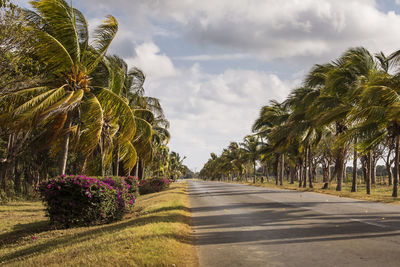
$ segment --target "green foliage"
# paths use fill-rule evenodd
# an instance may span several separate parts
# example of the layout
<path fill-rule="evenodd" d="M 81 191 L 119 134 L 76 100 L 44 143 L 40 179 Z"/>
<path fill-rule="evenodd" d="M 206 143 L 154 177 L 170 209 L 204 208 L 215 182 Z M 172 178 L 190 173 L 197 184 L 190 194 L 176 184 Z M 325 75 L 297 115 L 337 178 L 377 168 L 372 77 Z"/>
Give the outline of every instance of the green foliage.
<path fill-rule="evenodd" d="M 127 178 L 114 178 L 108 177 L 100 179 L 83 176 L 66 176 L 64 175 L 41 183 L 38 188 L 43 201 L 45 203 L 47 213 L 50 218 L 51 223 L 65 227 L 102 224 L 121 219 L 124 213 L 132 207 L 134 203 L 136 192 L 135 180 L 131 177 Z"/>
<path fill-rule="evenodd" d="M 370 185 L 375 183 L 375 167 L 377 160 L 381 157 L 385 159 L 389 171 L 394 164 L 393 175 L 389 172 L 389 184 L 393 184 L 393 197 L 397 197 L 397 188 L 399 181 L 399 168 L 400 124 L 399 120 L 400 110 L 399 70 L 400 50 L 387 57 L 384 53 L 371 54 L 368 50 L 362 47 L 349 48 L 338 58 L 326 64 L 314 66 L 304 80 L 303 86 L 293 90 L 284 102 L 272 101 L 261 109 L 260 114 L 254 123 L 252 129 L 253 133 L 260 138 L 260 158 L 255 157 L 257 144 L 247 137 L 241 146 L 254 162 L 259 160 L 263 168 L 263 174 L 268 180 L 268 169 L 272 164 L 276 176 L 282 182 L 285 173 L 290 177 L 292 185 L 296 179 L 300 186 L 306 187 L 308 179 L 310 189 L 313 187 L 312 182 L 316 180 L 316 168 L 322 165 L 323 172 L 324 188 L 328 188 L 333 178 L 337 178 L 337 191 L 341 191 L 346 161 L 350 160 L 349 152 L 352 148 L 353 166 L 357 167 L 359 154 L 360 154 L 367 194 L 370 194 Z M 219 157 L 214 152 L 199 174 L 204 178 L 215 179 L 242 178 L 237 164 L 243 157 L 229 146 Z M 356 192 L 357 172 L 352 177 L 352 192 Z"/>
<path fill-rule="evenodd" d="M 135 67 L 129 70 L 126 61 L 115 55 L 107 55 L 107 50 L 118 32 L 118 22 L 113 16 L 107 16 L 101 25 L 96 28 L 89 44 L 89 26 L 84 15 L 65 0 L 30 0 L 32 10 L 20 9 L 6 0 L 1 0 L 0 5 L 0 190 L 7 195 L 25 193 L 42 180 L 60 173 L 84 173 L 95 176 L 116 175 L 129 175 L 135 166 L 138 174 L 142 177 L 150 168 L 167 177 L 180 177 L 182 173 L 182 163 L 179 157 L 170 157 L 166 146 L 170 137 L 168 130 L 169 123 L 165 118 L 160 102 L 157 98 L 145 96 L 143 86 L 145 79 L 144 73 Z M 160 164 L 152 164 L 155 154 L 161 159 Z"/>
<path fill-rule="evenodd" d="M 140 195 L 141 195 L 158 192 L 162 191 L 164 189 L 168 188 L 170 185 L 170 181 L 169 179 L 161 178 L 153 178 L 149 179 L 145 179 L 140 181 L 138 185 Z"/>

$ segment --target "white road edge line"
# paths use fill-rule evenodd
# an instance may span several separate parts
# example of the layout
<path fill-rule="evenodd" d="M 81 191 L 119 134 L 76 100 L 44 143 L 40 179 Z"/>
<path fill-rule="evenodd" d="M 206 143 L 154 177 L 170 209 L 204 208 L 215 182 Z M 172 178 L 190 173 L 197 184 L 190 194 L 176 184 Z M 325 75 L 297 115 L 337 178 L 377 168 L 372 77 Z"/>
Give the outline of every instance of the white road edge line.
<path fill-rule="evenodd" d="M 369 222 L 364 221 L 359 219 L 355 219 L 351 218 L 350 221 L 353 221 L 362 223 L 375 226 L 383 228 L 387 228 L 387 226 L 377 223 Z"/>

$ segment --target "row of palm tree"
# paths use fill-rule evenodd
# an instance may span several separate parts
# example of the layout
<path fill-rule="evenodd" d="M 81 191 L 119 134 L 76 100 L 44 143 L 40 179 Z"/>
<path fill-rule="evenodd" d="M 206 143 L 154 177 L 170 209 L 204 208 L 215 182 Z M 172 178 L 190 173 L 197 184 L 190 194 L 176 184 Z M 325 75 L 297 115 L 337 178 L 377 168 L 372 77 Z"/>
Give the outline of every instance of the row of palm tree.
<path fill-rule="evenodd" d="M 162 174 L 175 173 L 181 169 L 182 161 L 175 165 L 175 157 L 161 155 L 170 138 L 169 125 L 158 99 L 146 96 L 143 87 L 145 76 L 138 68 L 128 69 L 126 62 L 116 55 L 108 55 L 107 51 L 118 31 L 118 21 L 112 16 L 107 16 L 94 32 L 94 36 L 90 37 L 88 24 L 83 14 L 63 0 L 34 0 L 30 2 L 33 10 L 20 10 L 17 25 L 30 35 L 29 57 L 40 71 L 40 79 L 33 83 L 13 84 L 3 87 L 0 92 L 0 133 L 7 144 L 0 165 L 0 179 L 3 191 L 7 190 L 7 184 L 12 176 L 16 190 L 20 185 L 20 176 L 36 181 L 56 174 L 75 173 L 82 173 L 90 175 L 126 175 L 135 174 L 142 178 L 147 166 L 151 166 L 155 156 L 164 166 L 169 158 L 173 158 L 170 171 Z M 17 53 L 16 48 L 6 56 L 13 56 Z M 4 3 L 1 8 L 7 8 Z"/>
<path fill-rule="evenodd" d="M 219 157 L 215 153 L 211 153 L 211 158 L 206 163 L 199 173 L 200 177 L 212 179 L 230 179 L 239 178 L 237 179 L 249 178 L 252 173 L 254 184 L 256 180 L 256 171 L 257 163 L 260 159 L 260 143 L 257 136 L 249 135 L 244 138 L 243 142 L 239 143 L 235 142 L 231 142 L 229 146 L 223 150 Z"/>
<path fill-rule="evenodd" d="M 357 168 L 361 165 L 367 194 L 371 194 L 371 183 L 375 183 L 376 165 L 379 159 L 384 160 L 387 168 L 389 185 L 393 185 L 392 197 L 397 197 L 399 170 L 400 116 L 400 67 L 400 50 L 388 56 L 381 52 L 374 55 L 362 47 L 348 49 L 338 58 L 330 63 L 315 65 L 306 76 L 301 86 L 293 90 L 283 102 L 272 101 L 261 109 L 260 113 L 252 128 L 253 133 L 251 138 L 256 141 L 253 158 L 247 162 L 259 162 L 264 169 L 271 165 L 278 183 L 282 185 L 283 175 L 288 174 L 291 183 L 297 180 L 300 186 L 312 188 L 316 178 L 317 168 L 322 169 L 324 188 L 328 188 L 331 182 L 336 178 L 336 190 L 341 192 L 347 163 L 353 159 L 352 193 L 357 191 Z M 202 170 L 202 175 L 206 177 L 218 171 L 213 164 L 219 159 L 225 157 L 225 149 L 220 157 L 212 157 Z M 226 173 L 219 167 L 219 175 L 225 175 L 240 170 L 227 166 Z M 240 157 L 236 157 L 229 162 L 237 161 Z"/>

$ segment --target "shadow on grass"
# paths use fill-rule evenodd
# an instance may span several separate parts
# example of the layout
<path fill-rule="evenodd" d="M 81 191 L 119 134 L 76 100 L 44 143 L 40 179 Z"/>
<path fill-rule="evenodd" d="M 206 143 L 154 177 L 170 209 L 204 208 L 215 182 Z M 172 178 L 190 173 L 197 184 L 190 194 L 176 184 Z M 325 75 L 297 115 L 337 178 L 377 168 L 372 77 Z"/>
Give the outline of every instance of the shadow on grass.
<path fill-rule="evenodd" d="M 16 260 L 20 258 L 24 258 L 43 253 L 59 248 L 90 240 L 94 240 L 98 237 L 104 235 L 117 232 L 123 230 L 128 227 L 142 226 L 150 223 L 171 222 L 176 222 L 190 225 L 190 217 L 177 213 L 173 213 L 165 216 L 155 215 L 148 215 L 132 219 L 103 226 L 99 226 L 94 229 L 91 229 L 87 231 L 59 238 L 13 252 L 0 258 L 0 263 L 4 263 Z M 181 242 L 190 243 L 192 241 L 180 235 L 171 235 L 170 237 L 174 238 Z M 150 236 L 144 238 L 152 238 Z M 178 211 L 181 208 L 177 207 Z"/>
<path fill-rule="evenodd" d="M 29 209 L 15 210 L 15 212 L 28 212 L 30 213 L 41 212 L 45 211 L 44 207 L 43 209 Z M 9 213 L 14 211 L 6 210 L 0 210 L 0 213 L 7 213 L 5 212 Z"/>
<path fill-rule="evenodd" d="M 143 215 L 152 214 L 160 212 L 171 211 L 178 210 L 182 210 L 188 212 L 190 212 L 190 209 L 185 206 L 181 205 L 177 205 L 179 206 L 167 207 L 163 207 L 155 209 L 149 210 L 151 211 L 144 212 L 142 213 Z"/>
<path fill-rule="evenodd" d="M 22 206 L 26 207 L 27 206 L 36 206 L 41 202 L 37 201 L 33 202 L 29 202 L 29 200 L 25 200 L 21 202 L 7 202 L 3 205 L 17 207 L 22 207 Z M 38 208 L 39 210 L 41 209 L 39 208 Z"/>
<path fill-rule="evenodd" d="M 52 230 L 52 228 L 49 223 L 49 221 L 39 221 L 41 222 L 36 222 L 24 224 L 18 224 L 13 227 L 13 231 L 11 232 L 5 233 L 0 235 L 0 249 L 4 247 L 5 246 L 16 243 L 20 240 L 26 238 L 26 237 L 30 237 L 36 234 Z"/>
<path fill-rule="evenodd" d="M 181 195 L 185 195 L 185 193 L 181 192 L 180 192 L 173 191 L 177 189 L 173 188 L 169 188 L 162 191 L 161 192 L 163 192 L 163 196 L 172 194 Z M 156 192 L 157 193 L 152 193 L 140 195 L 140 197 L 142 197 L 146 200 L 151 199 L 157 197 L 158 197 L 160 192 Z M 171 192 L 168 192 L 169 191 Z"/>

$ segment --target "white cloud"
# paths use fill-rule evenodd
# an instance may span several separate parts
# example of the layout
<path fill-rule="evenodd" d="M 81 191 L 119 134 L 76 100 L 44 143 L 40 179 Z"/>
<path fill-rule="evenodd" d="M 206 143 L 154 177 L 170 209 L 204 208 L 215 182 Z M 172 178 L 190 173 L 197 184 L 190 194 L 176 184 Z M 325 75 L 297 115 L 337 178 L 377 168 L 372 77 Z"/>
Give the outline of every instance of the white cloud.
<path fill-rule="evenodd" d="M 235 54 L 206 54 L 198 55 L 186 56 L 176 57 L 173 59 L 177 60 L 196 61 L 210 61 L 229 60 L 234 60 L 250 58 L 251 56 L 247 54 L 241 53 L 237 53 Z"/>
<path fill-rule="evenodd" d="M 176 75 L 176 71 L 172 62 L 169 57 L 164 54 L 160 54 L 160 50 L 158 46 L 151 42 L 147 42 L 140 45 L 135 48 L 136 57 L 126 59 L 127 63 L 131 66 L 136 66 L 143 70 L 146 75 L 154 79 Z"/>
<path fill-rule="evenodd" d="M 258 115 L 260 108 L 272 99 L 283 100 L 290 90 L 299 81 L 287 82 L 283 81 L 275 75 L 261 71 L 234 69 L 229 69 L 219 74 L 208 74 L 199 65 L 195 64 L 189 70 L 180 69 L 175 76 L 152 79 L 145 84 L 146 92 L 160 98 L 164 107 L 167 117 L 171 122 L 171 131 L 172 137 L 170 145 L 172 149 L 189 157 L 184 161 L 191 167 L 201 168 L 201 164 L 208 159 L 210 152 L 222 150 L 232 140 L 241 141 L 244 136 L 250 133 L 252 124 Z"/>
<path fill-rule="evenodd" d="M 230 50 L 224 53 L 250 54 L 267 60 L 282 57 L 305 56 L 336 55 L 350 46 L 365 46 L 374 50 L 382 50 L 391 52 L 396 49 L 400 40 L 400 36 L 395 34 L 400 27 L 400 16 L 392 12 L 386 13 L 379 11 L 375 0 L 289 0 L 282 1 L 270 0 L 253 0 L 249 1 L 237 0 L 166 0 L 162 1 L 156 0 L 139 1 L 115 0 L 111 3 L 107 0 L 85 0 L 75 4 L 91 12 L 84 12 L 88 17 L 93 18 L 103 17 L 109 13 L 115 14 L 120 22 L 121 31 L 113 47 L 118 46 L 114 51 L 124 54 L 129 54 L 133 51 L 124 51 L 131 43 L 151 42 L 153 36 L 178 36 L 183 34 L 192 41 L 192 45 L 207 46 L 214 45 Z"/>
<path fill-rule="evenodd" d="M 317 57 L 325 54 L 325 59 L 337 55 L 349 46 L 365 46 L 373 50 L 383 50 L 387 52 L 391 52 L 396 49 L 400 40 L 400 36 L 395 34 L 400 26 L 400 17 L 393 12 L 385 13 L 378 10 L 376 0 L 289 0 L 282 1 L 268 0 L 253 0 L 249 1 L 237 0 L 168 0 L 162 1 L 156 0 L 138 1 L 115 0 L 111 7 L 124 14 L 120 16 L 123 27 L 135 33 L 130 39 L 141 42 L 150 40 L 149 36 L 162 35 L 183 35 L 195 45 L 200 46 L 218 46 L 224 49 L 226 54 L 249 54 L 267 60 L 274 58 L 290 58 L 296 56 L 310 56 Z M 107 0 L 86 0 L 83 5 L 110 6 Z"/>

